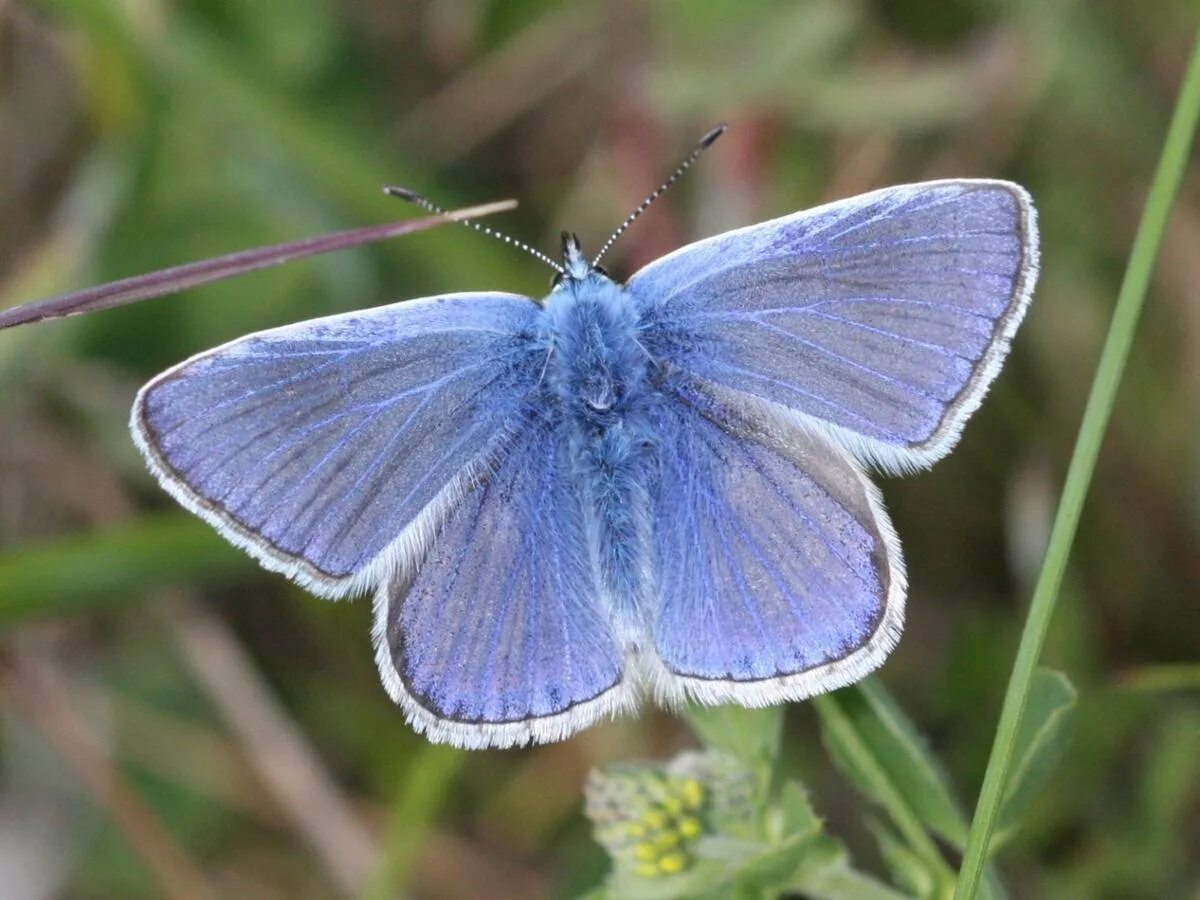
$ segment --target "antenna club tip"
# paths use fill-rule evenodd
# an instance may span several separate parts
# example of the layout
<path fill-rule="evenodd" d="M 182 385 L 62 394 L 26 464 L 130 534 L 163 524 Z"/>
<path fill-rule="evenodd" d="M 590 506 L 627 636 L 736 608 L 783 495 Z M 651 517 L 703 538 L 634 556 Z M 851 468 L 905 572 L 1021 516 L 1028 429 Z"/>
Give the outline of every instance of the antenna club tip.
<path fill-rule="evenodd" d="M 400 198 L 409 201 L 419 201 L 422 197 L 414 191 L 403 187 L 392 185 L 388 185 L 383 188 L 384 194 Z"/>
<path fill-rule="evenodd" d="M 706 133 L 701 139 L 698 145 L 699 148 L 705 149 L 712 145 L 728 128 L 727 124 L 722 122 L 717 124 Z"/>

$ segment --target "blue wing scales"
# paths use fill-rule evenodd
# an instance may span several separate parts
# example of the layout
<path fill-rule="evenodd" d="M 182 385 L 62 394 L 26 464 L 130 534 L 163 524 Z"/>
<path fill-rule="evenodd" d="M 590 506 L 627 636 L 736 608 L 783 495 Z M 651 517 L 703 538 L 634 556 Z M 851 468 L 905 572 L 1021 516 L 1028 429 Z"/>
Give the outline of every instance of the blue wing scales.
<path fill-rule="evenodd" d="M 317 592 L 332 597 L 376 587 L 389 568 L 409 568 L 440 517 L 468 487 L 537 378 L 545 352 L 536 341 L 537 304 L 522 296 L 491 293 L 448 295 L 319 319 L 253 334 L 197 356 L 156 377 L 138 393 L 130 426 L 155 475 L 176 498 L 216 526 L 225 537 Z"/>
<path fill-rule="evenodd" d="M 710 382 L 739 391 L 752 406 L 771 405 L 789 411 L 794 425 L 820 431 L 864 459 L 893 470 L 928 465 L 948 452 L 997 373 L 1030 298 L 1037 271 L 1037 236 L 1034 209 L 1024 189 L 1004 181 L 958 180 L 888 188 L 691 244 L 636 272 L 627 287 L 644 316 L 643 341 L 650 352 Z"/>
<path fill-rule="evenodd" d="M 637 700 L 623 676 L 624 650 L 615 638 L 598 590 L 593 555 L 588 548 L 579 494 L 569 477 L 571 466 L 566 439 L 532 406 L 509 436 L 495 466 L 449 515 L 414 577 L 395 576 L 382 587 L 376 599 L 375 624 L 376 657 L 385 686 L 413 725 L 433 740 L 466 747 L 503 746 L 559 740 L 605 716 L 632 709 Z"/>
<path fill-rule="evenodd" d="M 761 417 L 745 417 L 736 395 L 675 376 L 659 413 L 660 471 L 653 494 L 658 586 L 651 638 L 662 666 L 667 700 L 682 695 L 702 701 L 760 705 L 798 699 L 854 681 L 879 665 L 898 639 L 903 620 L 905 577 L 899 547 L 877 493 L 845 451 L 818 438 L 776 428 Z"/>

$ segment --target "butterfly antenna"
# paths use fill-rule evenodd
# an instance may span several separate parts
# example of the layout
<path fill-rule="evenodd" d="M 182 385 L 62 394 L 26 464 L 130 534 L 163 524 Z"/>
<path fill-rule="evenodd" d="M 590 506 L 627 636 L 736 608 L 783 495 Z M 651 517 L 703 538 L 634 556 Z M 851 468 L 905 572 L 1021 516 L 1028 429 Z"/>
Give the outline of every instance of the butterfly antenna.
<path fill-rule="evenodd" d="M 650 205 L 673 185 L 687 170 L 726 130 L 726 124 L 720 123 L 705 134 L 691 152 L 665 181 L 654 191 L 645 198 L 642 202 L 609 237 L 590 264 L 594 267 L 615 242 Z"/>
<path fill-rule="evenodd" d="M 429 212 L 448 216 L 452 219 L 477 231 L 498 239 L 511 246 L 518 247 L 547 264 L 561 274 L 565 273 L 562 266 L 555 262 L 550 257 L 525 243 L 472 220 L 459 217 L 412 190 L 396 186 L 384 186 L 384 193 L 407 201 Z"/>

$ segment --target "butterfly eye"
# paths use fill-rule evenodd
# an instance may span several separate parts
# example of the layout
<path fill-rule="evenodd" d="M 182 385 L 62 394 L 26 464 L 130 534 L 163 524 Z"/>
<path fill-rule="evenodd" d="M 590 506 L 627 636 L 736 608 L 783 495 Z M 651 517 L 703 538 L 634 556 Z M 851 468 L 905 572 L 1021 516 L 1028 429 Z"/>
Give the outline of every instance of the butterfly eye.
<path fill-rule="evenodd" d="M 552 290 L 558 287 L 563 281 L 565 277 L 564 273 L 558 272 L 551 278 L 551 288 Z"/>
<path fill-rule="evenodd" d="M 593 271 L 611 280 L 611 277 L 606 269 L 601 266 L 597 265 L 593 267 Z"/>

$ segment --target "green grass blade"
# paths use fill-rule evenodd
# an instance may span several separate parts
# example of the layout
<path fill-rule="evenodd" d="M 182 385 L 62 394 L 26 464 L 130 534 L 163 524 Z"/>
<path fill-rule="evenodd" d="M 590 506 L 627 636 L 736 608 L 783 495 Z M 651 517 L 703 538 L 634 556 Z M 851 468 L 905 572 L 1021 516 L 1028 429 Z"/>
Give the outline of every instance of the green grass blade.
<path fill-rule="evenodd" d="M 954 897 L 959 900 L 975 897 L 1004 791 L 1015 742 L 1035 669 L 1055 603 L 1088 488 L 1170 212 L 1187 163 L 1200 112 L 1200 34 L 1199 30 L 1119 294 L 1067 474 L 1042 568 L 1038 578 L 1007 689 Z"/>
<path fill-rule="evenodd" d="M 1200 664 L 1179 663 L 1142 666 L 1125 672 L 1117 685 L 1119 690 L 1134 693 L 1162 693 L 1174 691 L 1200 690 Z"/>
<path fill-rule="evenodd" d="M 469 755 L 452 747 L 430 744 L 425 747 L 412 763 L 409 771 L 394 799 L 380 866 L 369 881 L 361 895 L 364 900 L 395 900 L 409 882 L 413 861 L 426 838 L 438 810 L 447 797 L 454 781 Z"/>
<path fill-rule="evenodd" d="M 99 609 L 140 601 L 150 589 L 178 583 L 221 583 L 253 573 L 256 564 L 247 556 L 220 538 L 206 523 L 182 513 L 158 513 L 101 531 L 65 537 L 44 543 L 22 545 L 0 553 L 0 630 L 20 624 L 31 618 L 92 613 Z"/>

